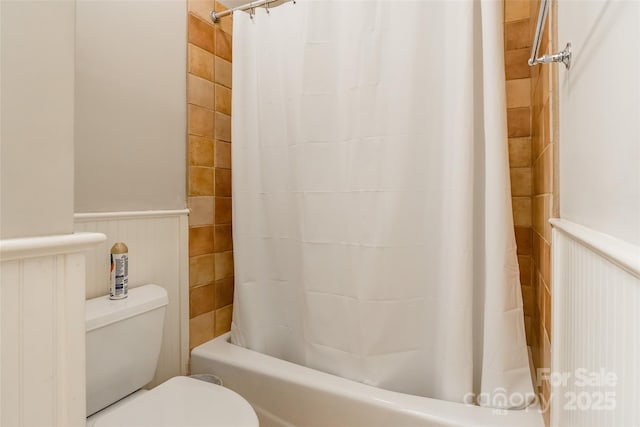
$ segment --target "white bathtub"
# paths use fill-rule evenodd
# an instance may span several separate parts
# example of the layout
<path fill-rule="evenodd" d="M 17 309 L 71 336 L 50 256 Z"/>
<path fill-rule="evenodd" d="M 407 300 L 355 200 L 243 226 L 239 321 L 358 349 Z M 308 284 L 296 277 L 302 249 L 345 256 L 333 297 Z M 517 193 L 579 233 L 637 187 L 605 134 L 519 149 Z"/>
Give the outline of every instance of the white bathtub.
<path fill-rule="evenodd" d="M 228 333 L 192 349 L 191 373 L 213 373 L 222 379 L 225 386 L 239 393 L 251 403 L 259 417 L 261 427 L 317 426 L 322 427 L 390 426 L 466 427 L 477 426 L 540 427 L 544 426 L 541 414 L 535 408 L 519 411 L 501 411 L 415 396 L 384 390 L 311 369 L 230 344 Z"/>

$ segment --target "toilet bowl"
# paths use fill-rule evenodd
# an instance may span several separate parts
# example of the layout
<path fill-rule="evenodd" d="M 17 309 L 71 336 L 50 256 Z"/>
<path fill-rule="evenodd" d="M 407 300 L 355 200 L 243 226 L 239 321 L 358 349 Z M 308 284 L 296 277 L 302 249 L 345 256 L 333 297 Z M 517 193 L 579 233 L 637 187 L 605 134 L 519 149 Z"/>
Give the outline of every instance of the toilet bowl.
<path fill-rule="evenodd" d="M 177 376 L 148 391 L 141 390 L 154 376 L 160 350 L 165 311 L 168 300 L 166 290 L 156 285 L 147 285 L 129 290 L 129 298 L 122 300 L 110 300 L 107 295 L 86 302 L 87 358 L 87 415 L 87 427 L 194 427 L 198 426 L 221 427 L 258 427 L 258 419 L 251 405 L 238 394 L 219 385 L 183 376 Z"/>
<path fill-rule="evenodd" d="M 87 427 L 177 427 L 215 426 L 226 427 L 258 427 L 258 419 L 253 409 L 246 400 L 236 393 L 221 386 L 195 379 L 182 376 L 177 376 L 170 379 L 164 383 L 147 392 L 128 398 L 116 408 L 99 412 L 88 419 Z"/>

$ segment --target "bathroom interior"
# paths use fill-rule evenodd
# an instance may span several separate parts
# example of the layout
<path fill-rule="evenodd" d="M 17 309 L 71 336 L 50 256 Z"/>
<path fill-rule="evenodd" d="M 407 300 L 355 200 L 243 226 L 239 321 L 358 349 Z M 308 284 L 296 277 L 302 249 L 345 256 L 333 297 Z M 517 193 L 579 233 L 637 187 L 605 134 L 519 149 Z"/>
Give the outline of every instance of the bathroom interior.
<path fill-rule="evenodd" d="M 260 0 L 0 0 L 0 426 L 205 426 L 320 427 L 385 426 L 635 427 L 640 425 L 640 151 L 640 2 L 629 0 Z M 125 299 L 110 299 L 114 288 L 112 247 L 119 242 L 126 244 L 128 292 Z"/>

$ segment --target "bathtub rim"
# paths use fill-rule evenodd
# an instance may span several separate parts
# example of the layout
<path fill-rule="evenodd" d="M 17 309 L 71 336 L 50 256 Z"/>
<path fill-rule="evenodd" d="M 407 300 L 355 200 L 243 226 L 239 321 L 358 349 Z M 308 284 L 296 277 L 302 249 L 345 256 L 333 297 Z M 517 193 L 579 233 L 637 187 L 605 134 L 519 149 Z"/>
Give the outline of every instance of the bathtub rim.
<path fill-rule="evenodd" d="M 193 368 L 201 363 L 198 359 L 216 361 L 244 371 L 267 375 L 298 386 L 321 390 L 347 400 L 351 400 L 374 405 L 387 410 L 453 426 L 494 427 L 504 426 L 543 427 L 544 423 L 542 416 L 535 405 L 524 410 L 499 410 L 401 393 L 382 389 L 303 366 L 230 343 L 231 333 L 228 332 L 194 348 L 191 353 L 192 373 L 207 373 Z"/>

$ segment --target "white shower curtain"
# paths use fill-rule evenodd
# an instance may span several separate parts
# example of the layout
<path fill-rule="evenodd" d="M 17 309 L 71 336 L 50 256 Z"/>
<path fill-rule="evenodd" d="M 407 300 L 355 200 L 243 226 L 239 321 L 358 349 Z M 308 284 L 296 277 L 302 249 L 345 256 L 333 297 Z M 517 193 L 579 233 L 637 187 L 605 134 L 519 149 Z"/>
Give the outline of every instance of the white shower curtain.
<path fill-rule="evenodd" d="M 239 11 L 234 14 L 233 65 L 233 221 L 236 284 L 232 332 L 232 342 L 286 360 L 390 390 L 454 401 L 470 400 L 468 393 L 532 393 L 524 330 L 522 303 L 513 229 L 508 168 L 502 39 L 502 1 L 297 1 L 253 16 Z M 513 402 L 483 400 L 483 404 L 508 408 Z"/>

